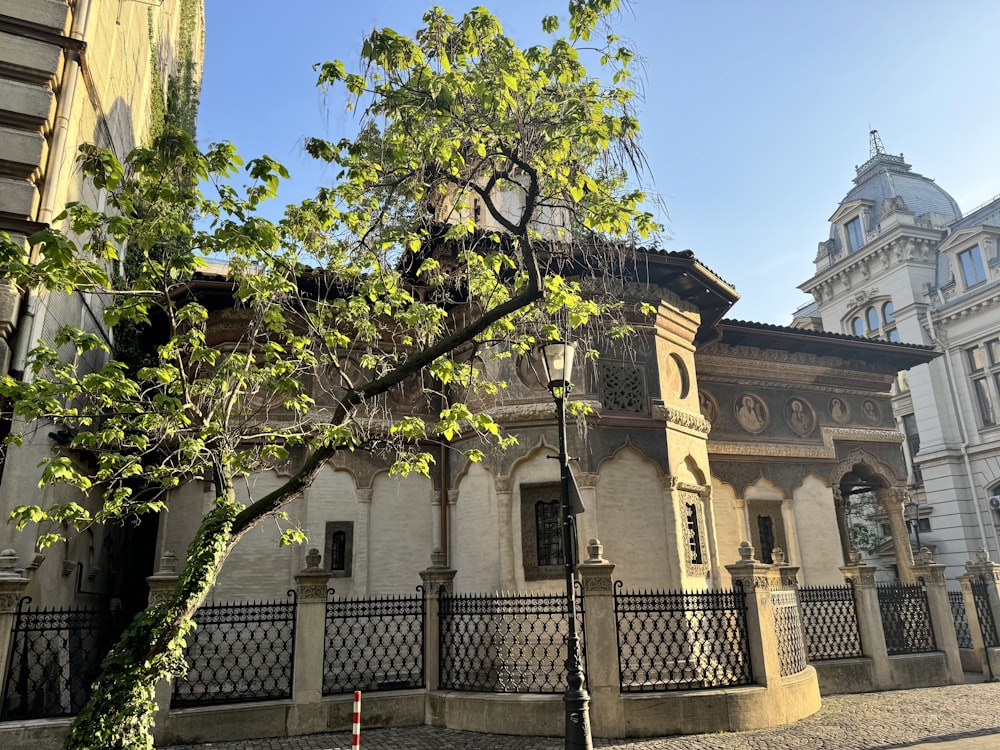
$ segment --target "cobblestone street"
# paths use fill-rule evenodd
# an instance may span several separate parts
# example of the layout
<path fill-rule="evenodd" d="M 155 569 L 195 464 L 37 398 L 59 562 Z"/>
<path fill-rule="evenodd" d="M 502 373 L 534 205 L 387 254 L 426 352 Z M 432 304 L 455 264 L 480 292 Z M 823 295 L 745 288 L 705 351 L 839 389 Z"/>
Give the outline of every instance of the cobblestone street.
<path fill-rule="evenodd" d="M 594 747 L 609 750 L 831 750 L 991 750 L 1000 748 L 1000 682 L 892 692 L 824 697 L 821 711 L 792 726 L 769 730 L 636 740 L 594 740 Z M 362 750 L 558 750 L 564 746 L 562 739 L 479 734 L 426 727 L 362 731 Z M 183 747 L 187 750 L 351 750 L 350 733 L 331 733 L 279 740 L 256 740 Z"/>

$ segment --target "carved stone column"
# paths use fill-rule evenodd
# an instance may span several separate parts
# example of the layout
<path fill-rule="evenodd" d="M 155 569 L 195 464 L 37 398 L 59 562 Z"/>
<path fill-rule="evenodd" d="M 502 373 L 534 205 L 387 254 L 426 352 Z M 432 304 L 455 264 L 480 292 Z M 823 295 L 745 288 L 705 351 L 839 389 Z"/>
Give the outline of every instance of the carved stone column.
<path fill-rule="evenodd" d="M 424 651 L 425 679 L 428 691 L 437 690 L 439 683 L 440 645 L 440 631 L 439 608 L 441 596 L 449 596 L 453 591 L 453 581 L 457 571 L 442 565 L 435 564 L 420 572 L 426 603 L 426 609 L 423 647 Z"/>
<path fill-rule="evenodd" d="M 352 570 L 352 595 L 357 596 L 363 596 L 368 593 L 368 589 L 371 542 L 370 523 L 373 492 L 371 487 L 357 489 L 358 507 L 356 526 L 354 532 L 354 566 Z"/>
<path fill-rule="evenodd" d="M 18 604 L 23 597 L 25 589 L 29 583 L 29 579 L 14 572 L 18 558 L 16 551 L 12 549 L 5 549 L 0 554 L 0 680 L 6 680 L 12 633 L 15 621 Z"/>
<path fill-rule="evenodd" d="M 515 578 L 513 512 L 513 495 L 511 479 L 507 476 L 497 476 L 494 480 L 494 485 L 497 496 L 498 527 L 499 582 L 501 590 L 515 590 Z"/>
<path fill-rule="evenodd" d="M 964 676 L 950 603 L 948 599 L 944 570 L 946 566 L 932 561 L 930 550 L 924 548 L 912 569 L 917 582 L 922 580 L 926 591 L 929 613 L 937 649 L 945 654 L 950 684 L 964 684 Z"/>
<path fill-rule="evenodd" d="M 875 577 L 875 568 L 860 561 L 860 553 L 854 551 L 850 557 L 850 563 L 840 569 L 845 578 L 853 587 L 860 640 L 863 654 L 871 660 L 872 678 L 872 689 L 890 689 L 893 685 L 890 665 L 884 633 Z"/>
<path fill-rule="evenodd" d="M 875 494 L 885 510 L 892 533 L 894 550 L 900 579 L 902 583 L 911 585 L 916 582 L 916 576 L 913 571 L 913 554 L 909 539 L 909 533 L 904 514 L 907 494 L 904 489 L 896 488 L 877 490 Z"/>
<path fill-rule="evenodd" d="M 583 591 L 586 614 L 586 648 L 588 689 L 591 697 L 590 708 L 592 724 L 601 727 L 603 732 L 617 736 L 621 734 L 623 718 L 621 711 L 617 629 L 612 575 L 615 565 L 603 557 L 603 547 L 597 538 L 591 538 L 587 547 L 587 559 L 577 567 Z"/>
<path fill-rule="evenodd" d="M 839 487 L 832 487 L 837 524 L 841 543 L 843 561 L 848 564 L 851 559 L 852 548 L 849 529 L 847 504 Z"/>
<path fill-rule="evenodd" d="M 320 732 L 327 729 L 327 715 L 322 703 L 323 673 L 326 620 L 326 605 L 331 571 L 321 565 L 322 556 L 318 549 L 312 547 L 306 555 L 306 566 L 295 576 L 297 595 L 297 606 L 295 636 L 293 704 L 288 714 L 286 729 L 289 735 L 296 735 Z"/>

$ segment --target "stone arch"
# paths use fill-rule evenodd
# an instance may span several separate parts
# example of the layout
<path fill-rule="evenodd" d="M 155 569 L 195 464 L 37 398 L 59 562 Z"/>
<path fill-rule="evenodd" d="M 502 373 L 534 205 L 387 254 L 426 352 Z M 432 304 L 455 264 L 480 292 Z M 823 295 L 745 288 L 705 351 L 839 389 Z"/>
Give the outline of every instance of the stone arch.
<path fill-rule="evenodd" d="M 618 448 L 602 459 L 598 464 L 596 473 L 600 476 L 605 465 L 614 461 L 627 452 L 637 455 L 643 464 L 648 464 L 655 467 L 658 476 L 662 477 L 666 476 L 660 463 L 650 457 L 643 451 L 632 443 L 630 438 L 626 438 L 625 442 Z"/>
<path fill-rule="evenodd" d="M 700 467 L 698 462 L 692 455 L 688 454 L 683 461 L 678 464 L 677 474 L 678 478 L 682 481 L 688 480 L 697 485 L 704 487 L 708 485 L 705 472 Z"/>
<path fill-rule="evenodd" d="M 908 498 L 904 477 L 899 476 L 893 468 L 868 451 L 857 447 L 843 460 L 836 465 L 831 473 L 831 482 L 845 562 L 851 559 L 853 550 L 851 544 L 848 518 L 851 510 L 851 498 L 866 492 L 872 493 L 885 512 L 893 535 L 893 545 L 900 579 L 905 583 L 914 583 L 912 548 L 909 542 L 909 534 L 904 517 L 905 502 Z"/>

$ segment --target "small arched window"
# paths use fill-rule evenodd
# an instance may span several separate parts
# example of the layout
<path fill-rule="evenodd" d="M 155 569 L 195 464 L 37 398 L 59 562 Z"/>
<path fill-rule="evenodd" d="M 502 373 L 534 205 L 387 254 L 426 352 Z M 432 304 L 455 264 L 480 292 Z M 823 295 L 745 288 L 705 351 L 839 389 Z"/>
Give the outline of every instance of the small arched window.
<path fill-rule="evenodd" d="M 874 307 L 869 307 L 866 312 L 866 316 L 869 332 L 870 334 L 879 330 L 880 326 L 880 320 L 878 312 Z"/>
<path fill-rule="evenodd" d="M 896 342 L 901 341 L 896 326 L 894 306 L 890 299 L 885 302 L 867 305 L 864 309 L 858 309 L 848 318 L 850 331 L 854 336 L 881 339 Z"/>

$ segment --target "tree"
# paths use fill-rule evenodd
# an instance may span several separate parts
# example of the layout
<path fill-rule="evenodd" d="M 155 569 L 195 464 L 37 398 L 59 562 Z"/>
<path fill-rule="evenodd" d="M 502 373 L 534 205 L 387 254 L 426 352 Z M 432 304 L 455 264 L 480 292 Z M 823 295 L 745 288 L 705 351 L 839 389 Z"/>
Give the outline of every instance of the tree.
<path fill-rule="evenodd" d="M 265 156 L 244 165 L 230 144 L 215 144 L 202 154 L 183 132 L 169 130 L 149 148 L 137 149 L 122 162 L 95 147 L 83 150 L 80 165 L 95 186 L 107 191 L 106 211 L 71 204 L 66 213 L 75 239 L 52 228 L 29 238 L 41 248 L 41 261 L 32 265 L 19 246 L 4 240 L 1 259 L 19 285 L 102 295 L 108 327 L 140 326 L 157 343 L 151 359 L 112 357 L 96 372 L 82 372 L 73 356 L 104 349 L 101 337 L 69 324 L 33 351 L 25 380 L 3 379 L 0 390 L 21 420 L 55 420 L 72 433 L 70 448 L 89 456 L 90 471 L 60 455 L 45 461 L 41 482 L 76 487 L 79 501 L 18 507 L 12 515 L 17 524 L 82 527 L 165 510 L 171 489 L 196 478 L 214 482 L 215 499 L 190 546 L 171 600 L 140 612 L 106 659 L 90 700 L 74 722 L 67 748 L 149 748 L 155 682 L 183 672 L 183 636 L 230 552 L 247 530 L 298 498 L 329 459 L 342 450 L 379 452 L 402 474 L 428 471 L 433 459 L 426 442 L 475 432 L 502 445 L 511 440 L 488 415 L 450 398 L 450 382 L 472 390 L 499 387 L 481 377 L 468 351 L 501 340 L 520 352 L 557 332 L 557 324 L 580 328 L 614 308 L 593 292 L 583 293 L 580 274 L 657 227 L 640 208 L 644 193 L 628 187 L 629 169 L 641 163 L 629 76 L 630 51 L 609 34 L 595 45 L 612 81 L 589 78 L 578 55 L 618 6 L 618 0 L 571 0 L 568 35 L 559 37 L 556 17 L 543 20 L 553 43 L 520 50 L 486 9 L 476 8 L 457 20 L 434 8 L 413 40 L 383 28 L 364 41 L 360 72 L 348 73 L 340 61 L 319 68 L 322 86 L 345 86 L 361 115 L 360 136 L 335 143 L 312 139 L 309 152 L 340 167 L 337 183 L 272 223 L 259 216 L 260 203 L 274 194 L 286 170 Z M 206 327 L 215 310 L 190 284 L 208 254 L 229 263 L 224 305 L 242 314 L 241 336 L 222 347 L 206 339 Z M 394 416 L 384 404 L 387 392 L 420 373 L 441 398 L 438 420 Z M 236 481 L 286 459 L 293 448 L 305 456 L 284 485 L 243 507 L 236 499 Z M 493 230 L 477 226 L 476 209 L 493 218 Z M 242 190 L 232 184 L 241 167 L 251 182 Z M 111 273 L 121 262 L 120 247 L 128 260 L 127 273 Z M 285 532 L 286 542 L 301 540 L 294 526 Z M 59 533 L 43 533 L 39 543 L 52 543 Z"/>

